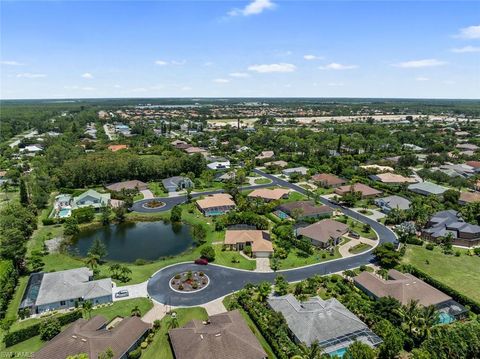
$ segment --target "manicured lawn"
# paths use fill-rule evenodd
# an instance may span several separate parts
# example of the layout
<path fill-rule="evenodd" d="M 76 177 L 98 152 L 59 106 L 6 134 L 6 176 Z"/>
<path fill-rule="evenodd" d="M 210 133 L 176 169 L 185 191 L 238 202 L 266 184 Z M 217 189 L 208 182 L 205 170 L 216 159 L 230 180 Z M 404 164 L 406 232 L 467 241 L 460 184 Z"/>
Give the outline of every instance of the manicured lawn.
<path fill-rule="evenodd" d="M 445 255 L 438 246 L 431 251 L 422 246 L 408 245 L 404 258 L 401 263 L 410 264 L 430 275 L 437 280 L 445 284 L 476 301 L 480 303 L 480 257 L 467 255 L 465 250 L 459 250 L 462 254 L 458 257 L 451 255 Z"/>
<path fill-rule="evenodd" d="M 281 200 L 282 203 L 294 202 L 297 201 L 306 200 L 307 198 L 307 197 L 300 193 L 295 191 L 291 191 L 289 194 L 288 198 L 284 200 Z"/>
<path fill-rule="evenodd" d="M 250 260 L 247 259 L 238 253 L 237 251 L 229 250 L 222 251 L 222 245 L 218 244 L 214 245 L 215 253 L 215 261 L 211 263 L 237 268 L 249 270 L 254 270 L 256 267 L 256 262 L 254 259 Z M 234 258 L 238 260 L 238 263 L 233 263 L 232 260 Z"/>
<path fill-rule="evenodd" d="M 369 245 L 364 243 L 359 243 L 361 244 L 358 244 L 349 249 L 349 252 L 353 254 L 358 254 L 366 251 L 371 248 L 373 248 Z"/>
<path fill-rule="evenodd" d="M 347 217 L 347 224 L 351 230 L 359 234 L 360 236 L 371 239 L 377 239 L 377 236 L 375 232 L 370 228 L 366 232 L 364 224 L 350 217 Z M 342 216 L 339 218 L 341 219 L 344 217 Z"/>
<path fill-rule="evenodd" d="M 163 187 L 164 186 L 157 182 L 149 182 L 148 185 L 148 189 L 153 193 L 155 197 L 164 197 L 168 196 L 168 193 L 165 192 Z"/>
<path fill-rule="evenodd" d="M 21 353 L 33 353 L 41 349 L 46 343 L 40 339 L 40 336 L 38 335 L 27 340 L 16 344 L 7 348 L 4 348 L 4 346 L 3 341 L 0 347 L 0 353 L 2 353 L 1 351 L 16 353 L 20 354 Z"/>
<path fill-rule="evenodd" d="M 336 247 L 333 257 L 329 251 L 316 249 L 314 250 L 314 254 L 307 257 L 302 256 L 303 252 L 297 249 L 292 249 L 288 254 L 287 258 L 279 260 L 279 269 L 286 269 L 293 268 L 319 263 L 338 258 L 342 258 L 337 248 Z"/>
<path fill-rule="evenodd" d="M 134 203 L 136 201 L 142 200 L 144 197 L 142 193 L 140 193 L 136 194 L 133 198 Z"/>
<path fill-rule="evenodd" d="M 160 330 L 156 333 L 153 341 L 142 353 L 141 359 L 155 359 L 159 358 L 166 359 L 173 359 L 173 355 L 168 337 L 168 323 L 170 320 L 170 316 L 168 315 L 161 320 L 161 325 Z M 188 322 L 194 319 L 201 320 L 206 320 L 208 317 L 206 310 L 200 307 L 193 307 L 191 308 L 183 308 L 175 309 L 179 326 L 180 327 L 184 326 Z"/>
<path fill-rule="evenodd" d="M 267 184 L 273 182 L 269 179 L 265 178 L 256 178 L 254 181 L 255 184 Z"/>
<path fill-rule="evenodd" d="M 25 277 L 20 277 L 12 299 L 9 303 L 6 313 L 5 318 L 8 319 L 12 319 L 16 320 L 17 318 L 17 312 L 24 292 L 28 282 L 28 276 L 23 276 Z"/>

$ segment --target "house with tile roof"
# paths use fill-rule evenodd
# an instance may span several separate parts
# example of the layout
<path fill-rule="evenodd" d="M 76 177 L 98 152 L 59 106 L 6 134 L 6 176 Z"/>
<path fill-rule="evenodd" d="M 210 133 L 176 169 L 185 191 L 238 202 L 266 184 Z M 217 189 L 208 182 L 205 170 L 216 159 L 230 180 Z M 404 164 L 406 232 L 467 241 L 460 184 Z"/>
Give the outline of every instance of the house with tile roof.
<path fill-rule="evenodd" d="M 324 300 L 319 297 L 315 297 L 303 302 L 298 301 L 291 293 L 284 296 L 270 296 L 267 300 L 270 307 L 276 311 L 282 313 L 294 338 L 297 343 L 304 343 L 308 346 L 317 341 L 324 352 L 332 356 L 336 355 L 340 355 L 355 341 L 360 341 L 368 345 L 373 348 L 381 344 L 382 340 L 364 323 L 335 298 Z"/>
<path fill-rule="evenodd" d="M 423 182 L 412 184 L 408 186 L 408 190 L 409 190 L 415 193 L 426 196 L 431 195 L 441 197 L 448 188 L 441 186 L 435 184 L 427 181 Z"/>
<path fill-rule="evenodd" d="M 297 201 L 293 202 L 284 203 L 276 208 L 281 211 L 298 220 L 309 218 L 316 218 L 329 217 L 333 215 L 333 209 L 326 205 L 317 205 L 312 201 Z"/>
<path fill-rule="evenodd" d="M 180 176 L 174 176 L 162 180 L 162 183 L 164 187 L 167 192 L 174 192 L 183 190 L 189 188 L 193 188 L 194 184 L 193 183 L 188 177 Z"/>
<path fill-rule="evenodd" d="M 144 322 L 138 317 L 134 316 L 124 318 L 111 324 L 102 316 L 95 316 L 89 320 L 81 318 L 73 323 L 51 340 L 41 349 L 34 354 L 34 359 L 62 359 L 80 354 L 87 354 L 89 358 L 97 358 L 109 348 L 113 351 L 113 355 L 112 359 L 124 359 L 128 358 L 128 354 L 139 346 L 149 332 L 151 325 Z"/>
<path fill-rule="evenodd" d="M 302 237 L 307 239 L 314 245 L 321 248 L 327 248 L 335 246 L 339 244 L 343 235 L 344 235 L 349 231 L 349 227 L 345 224 L 331 219 L 324 219 L 320 221 L 305 227 L 298 228 L 296 231 L 297 237 Z"/>
<path fill-rule="evenodd" d="M 235 208 L 235 203 L 230 195 L 225 193 L 216 194 L 210 195 L 196 201 L 197 206 L 200 211 L 206 216 L 213 216 L 222 215 Z"/>
<path fill-rule="evenodd" d="M 339 177 L 332 174 L 324 173 L 320 173 L 313 175 L 311 179 L 316 183 L 317 183 L 323 187 L 331 187 L 335 188 L 346 184 L 348 182 L 344 179 Z"/>
<path fill-rule="evenodd" d="M 267 258 L 272 255 L 274 251 L 272 243 L 269 236 L 268 232 L 261 230 L 243 230 L 236 229 L 232 230 L 226 230 L 225 235 L 224 245 L 228 246 L 232 249 L 239 250 L 243 250 L 247 245 L 251 247 L 253 256 L 256 258 Z"/>
<path fill-rule="evenodd" d="M 187 323 L 184 327 L 180 328 L 171 329 L 168 333 L 173 352 L 176 359 L 266 359 L 267 355 L 257 339 L 250 329 L 245 320 L 238 310 L 228 312 L 210 316 L 207 321 L 193 320 Z"/>
<path fill-rule="evenodd" d="M 73 197 L 71 205 L 72 210 L 79 208 L 89 207 L 93 207 L 94 209 L 98 210 L 104 206 L 109 206 L 111 199 L 111 193 L 100 193 L 92 189 L 90 189 L 85 192 L 79 195 L 80 196 Z"/>
<path fill-rule="evenodd" d="M 283 199 L 287 198 L 290 192 L 288 189 L 278 188 L 271 189 L 267 188 L 262 188 L 260 189 L 256 189 L 249 193 L 247 197 L 252 198 L 258 198 L 262 199 L 267 202 Z"/>
<path fill-rule="evenodd" d="M 350 192 L 360 192 L 363 199 L 364 198 L 371 198 L 379 196 L 382 192 L 364 184 L 360 183 L 354 183 L 356 184 L 341 186 L 336 188 L 335 191 L 336 194 L 341 196 L 345 195 Z"/>

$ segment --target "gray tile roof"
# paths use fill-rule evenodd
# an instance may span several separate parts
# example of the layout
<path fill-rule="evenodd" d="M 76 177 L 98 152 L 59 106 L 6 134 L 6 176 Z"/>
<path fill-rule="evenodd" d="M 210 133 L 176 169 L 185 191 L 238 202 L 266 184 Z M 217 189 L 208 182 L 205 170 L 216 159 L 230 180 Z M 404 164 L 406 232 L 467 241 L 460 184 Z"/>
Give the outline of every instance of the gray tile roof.
<path fill-rule="evenodd" d="M 445 237 L 448 233 L 452 233 L 453 239 L 458 239 L 463 234 L 478 235 L 478 238 L 469 238 L 477 240 L 480 238 L 480 226 L 478 225 L 468 223 L 463 220 L 457 211 L 453 210 L 444 210 L 436 213 L 432 216 L 423 232 L 428 234 L 434 238 Z"/>
<path fill-rule="evenodd" d="M 112 282 L 110 278 L 91 281 L 88 280 L 93 274 L 88 268 L 85 267 L 58 272 L 45 273 L 40 286 L 35 305 L 43 305 L 71 299 L 83 298 L 85 300 L 111 295 L 112 293 Z"/>
<path fill-rule="evenodd" d="M 323 300 L 318 297 L 314 297 L 304 302 L 300 302 L 291 294 L 278 297 L 272 296 L 267 300 L 272 309 L 283 314 L 291 331 L 299 341 L 311 345 L 314 341 L 318 341 L 326 353 L 342 348 L 347 347 L 355 340 L 362 341 L 373 347 L 380 343 L 381 339 L 372 332 L 364 323 L 337 300 L 333 298 L 328 300 Z"/>
<path fill-rule="evenodd" d="M 394 195 L 376 199 L 375 202 L 376 204 L 382 207 L 386 205 L 387 206 L 392 209 L 400 209 L 404 210 L 409 209 L 411 203 L 409 200 L 399 196 Z"/>
<path fill-rule="evenodd" d="M 430 194 L 436 195 L 440 195 L 444 193 L 447 189 L 447 188 L 440 186 L 430 182 L 423 182 L 419 183 L 408 185 L 408 189 L 414 192 L 427 195 Z"/>

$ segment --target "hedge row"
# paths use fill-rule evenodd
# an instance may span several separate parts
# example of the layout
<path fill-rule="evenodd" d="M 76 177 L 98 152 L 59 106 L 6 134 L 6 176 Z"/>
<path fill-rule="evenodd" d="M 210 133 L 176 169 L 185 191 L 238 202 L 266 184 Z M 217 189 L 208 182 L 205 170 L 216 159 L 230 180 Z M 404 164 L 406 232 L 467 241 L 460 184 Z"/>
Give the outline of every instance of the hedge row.
<path fill-rule="evenodd" d="M 293 355 L 297 354 L 298 348 L 290 338 L 286 332 L 276 327 L 276 332 L 274 332 L 269 328 L 268 321 L 269 312 L 270 310 L 260 303 L 247 299 L 239 298 L 239 302 L 242 307 L 248 314 L 270 346 L 275 354 L 280 359 L 288 359 Z"/>
<path fill-rule="evenodd" d="M 43 321 L 43 320 L 30 326 L 14 331 L 10 332 L 5 335 L 3 340 L 7 348 L 18 343 L 22 342 L 35 336 L 39 335 L 40 331 L 40 327 Z M 82 313 L 79 309 L 62 315 L 56 316 L 55 317 L 59 321 L 61 326 L 68 324 L 82 318 Z"/>
<path fill-rule="evenodd" d="M 0 286 L 1 290 L 0 303 L 0 319 L 3 319 L 5 316 L 9 301 L 10 301 L 14 293 L 18 278 L 18 273 L 13 265 L 12 261 L 4 260 L 6 261 L 0 261 Z"/>
<path fill-rule="evenodd" d="M 475 314 L 480 314 L 480 303 L 479 303 L 460 293 L 454 289 L 439 281 L 412 265 L 401 265 L 404 271 L 408 272 L 418 277 L 423 280 L 427 283 L 447 294 L 455 300 L 461 304 L 469 307 Z"/>

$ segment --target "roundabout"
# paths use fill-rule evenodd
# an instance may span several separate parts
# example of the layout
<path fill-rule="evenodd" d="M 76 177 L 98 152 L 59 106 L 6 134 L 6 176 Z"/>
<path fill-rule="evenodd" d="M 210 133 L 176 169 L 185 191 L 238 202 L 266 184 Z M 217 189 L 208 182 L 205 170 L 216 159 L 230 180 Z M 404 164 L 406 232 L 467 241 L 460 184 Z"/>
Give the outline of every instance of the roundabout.
<path fill-rule="evenodd" d="M 200 291 L 206 288 L 210 284 L 210 280 L 208 276 L 202 271 L 188 271 L 179 273 L 170 279 L 170 289 L 178 293 L 195 293 Z"/>

